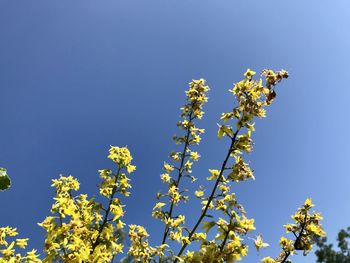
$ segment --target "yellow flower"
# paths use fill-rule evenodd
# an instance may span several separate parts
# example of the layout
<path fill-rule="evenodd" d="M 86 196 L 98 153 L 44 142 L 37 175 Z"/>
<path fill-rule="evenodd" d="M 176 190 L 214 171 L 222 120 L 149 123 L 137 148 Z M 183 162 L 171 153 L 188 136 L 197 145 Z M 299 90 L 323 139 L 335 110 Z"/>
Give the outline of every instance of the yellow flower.
<path fill-rule="evenodd" d="M 220 174 L 220 171 L 218 170 L 213 169 L 209 169 L 209 173 L 211 174 L 208 178 L 207 176 L 207 180 L 214 180 L 218 178 Z"/>
<path fill-rule="evenodd" d="M 306 199 L 306 200 L 304 204 L 304 207 L 307 209 L 311 208 L 315 205 L 312 204 L 312 200 L 313 199 L 310 198 Z"/>
<path fill-rule="evenodd" d="M 261 248 L 263 248 L 269 246 L 269 244 L 268 243 L 264 243 L 261 235 L 258 235 L 254 241 L 254 244 L 258 252 Z"/>
<path fill-rule="evenodd" d="M 171 165 L 165 162 L 164 163 L 163 167 L 165 171 L 169 173 L 174 170 L 174 167 Z"/>
<path fill-rule="evenodd" d="M 262 259 L 262 263 L 277 263 L 277 260 L 276 262 L 273 258 L 269 257 L 265 257 Z"/>
<path fill-rule="evenodd" d="M 127 147 L 121 147 L 111 146 L 109 150 L 109 153 L 108 158 L 110 159 L 117 164 L 123 167 L 126 167 L 131 164 L 132 159 L 133 159 Z"/>
<path fill-rule="evenodd" d="M 249 80 L 251 80 L 253 76 L 254 75 L 257 73 L 251 70 L 252 69 L 247 69 L 247 70 L 244 74 L 245 77 Z"/>
<path fill-rule="evenodd" d="M 195 191 L 195 196 L 198 198 L 202 197 L 204 195 L 204 191 L 202 190 L 199 190 Z"/>
<path fill-rule="evenodd" d="M 130 164 L 126 166 L 127 170 L 127 171 L 129 174 L 135 171 L 136 170 L 136 166 L 134 165 L 130 165 Z"/>
<path fill-rule="evenodd" d="M 153 210 L 160 209 L 167 204 L 160 202 L 159 202 L 157 203 L 156 204 L 153 208 Z"/>
<path fill-rule="evenodd" d="M 164 182 L 170 182 L 171 177 L 170 176 L 168 173 L 164 173 L 160 175 L 161 180 Z"/>
<path fill-rule="evenodd" d="M 201 155 L 197 152 L 194 152 L 194 151 L 190 153 L 190 158 L 195 161 L 199 160 L 200 156 Z"/>
<path fill-rule="evenodd" d="M 27 245 L 28 238 L 24 238 L 26 239 L 16 239 L 16 243 L 15 241 L 16 246 L 20 247 L 21 248 L 25 248 Z"/>
<path fill-rule="evenodd" d="M 38 252 L 34 249 L 28 252 L 27 253 L 26 257 L 29 262 L 40 262 L 42 261 L 38 259 L 38 256 L 40 256 L 35 253 Z"/>
<path fill-rule="evenodd" d="M 170 187 L 168 191 L 168 193 L 171 198 L 172 203 L 178 203 L 180 200 L 180 195 L 176 186 L 174 185 Z"/>

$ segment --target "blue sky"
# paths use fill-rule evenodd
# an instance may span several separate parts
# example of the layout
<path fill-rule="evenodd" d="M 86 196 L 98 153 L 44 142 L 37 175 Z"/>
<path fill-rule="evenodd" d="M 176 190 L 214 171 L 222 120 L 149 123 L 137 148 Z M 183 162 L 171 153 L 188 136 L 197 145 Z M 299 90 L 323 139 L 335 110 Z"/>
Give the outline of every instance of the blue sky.
<path fill-rule="evenodd" d="M 233 96 L 227 91 L 242 75 L 247 67 L 260 71 L 266 68 L 289 70 L 290 78 L 280 85 L 276 102 L 268 110 L 268 117 L 257 123 L 254 152 L 249 158 L 255 171 L 256 181 L 232 186 L 250 216 L 256 219 L 257 233 L 262 233 L 271 247 L 262 252 L 260 256 L 278 254 L 278 239 L 284 232 L 282 225 L 290 221 L 290 216 L 307 197 L 312 197 L 318 210 L 323 213 L 325 229 L 332 241 L 339 229 L 350 225 L 349 156 L 349 102 L 348 74 L 350 67 L 349 1 L 302 0 L 290 1 L 227 1 L 219 0 L 147 1 L 37 0 L 33 1 L 0 1 L 0 8 L 0 167 L 6 167 L 13 180 L 12 189 L 1 194 L 0 203 L 1 209 L 0 225 L 17 226 L 22 236 L 30 237 L 30 247 L 41 247 L 44 233 L 36 224 L 48 214 L 53 194 L 49 181 L 60 174 L 73 175 L 81 181 L 83 191 L 93 196 L 98 178 L 97 170 L 113 166 L 106 158 L 109 145 L 129 145 L 138 169 L 132 179 L 133 187 L 132 196 L 126 201 L 127 207 L 126 222 L 146 225 L 154 242 L 158 241 L 159 229 L 150 214 L 155 201 L 155 192 L 163 188 L 159 178 L 163 162 L 175 147 L 171 139 L 175 132 L 180 108 L 184 101 L 188 82 L 194 78 L 205 77 L 211 89 L 204 119 L 199 125 L 207 130 L 199 149 L 203 157 L 194 167 L 194 174 L 207 177 L 207 169 L 219 167 L 228 142 L 216 140 L 217 123 L 221 113 L 232 108 Z M 314 262 L 313 255 L 307 258 L 295 257 L 295 262 Z M 257 254 L 252 250 L 246 262 L 256 262 Z M 198 211 L 191 209 L 191 217 L 197 217 Z"/>

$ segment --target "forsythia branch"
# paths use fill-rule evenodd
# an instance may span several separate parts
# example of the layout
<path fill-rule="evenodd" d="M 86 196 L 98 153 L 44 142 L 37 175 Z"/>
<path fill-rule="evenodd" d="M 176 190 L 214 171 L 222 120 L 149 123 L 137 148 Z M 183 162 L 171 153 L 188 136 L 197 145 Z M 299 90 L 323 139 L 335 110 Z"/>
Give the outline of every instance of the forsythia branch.
<path fill-rule="evenodd" d="M 197 123 L 204 115 L 203 107 L 208 100 L 207 94 L 209 90 L 204 79 L 190 81 L 186 94 L 187 102 L 181 109 L 181 120 L 177 123 L 183 134 L 174 136 L 175 143 L 183 145 L 179 152 L 174 151 L 170 153 L 171 163 L 165 162 L 160 177 L 167 190 L 162 193 L 157 193 L 157 201 L 151 214 L 165 225 L 160 239 L 161 245 L 151 246 L 148 239 L 150 235 L 144 226 L 130 224 L 125 231 L 123 198 L 128 197 L 131 186 L 129 176 L 137 169 L 132 163 L 133 159 L 128 147 L 110 146 L 108 158 L 114 163 L 116 172 L 111 169 L 99 170 L 101 182 L 99 186 L 99 197 L 88 198 L 87 194 L 76 194 L 80 187 L 79 181 L 71 176 L 61 176 L 57 179 L 52 180 L 52 185 L 55 189 L 55 197 L 50 211 L 52 215 L 47 217 L 39 224 L 46 232 L 43 259 L 34 250 L 21 253 L 16 250 L 26 248 L 28 238 L 16 238 L 18 234 L 16 228 L 0 227 L 0 263 L 40 262 L 107 263 L 118 259 L 123 252 L 127 252 L 126 259 L 130 259 L 134 262 L 178 262 L 195 263 L 202 262 L 233 263 L 247 256 L 248 246 L 244 239 L 255 230 L 254 219 L 249 219 L 243 205 L 239 203 L 234 192 L 230 190 L 231 185 L 254 178 L 254 174 L 245 156 L 253 151 L 252 135 L 255 130 L 255 119 L 266 117 L 266 109 L 276 98 L 276 85 L 289 76 L 285 70 L 278 71 L 264 70 L 259 78 L 254 80 L 255 72 L 248 68 L 242 80 L 234 84 L 230 91 L 237 102 L 231 111 L 222 113 L 218 133 L 218 138 L 228 137 L 230 142 L 227 152 L 219 170 L 210 168 L 207 180 L 213 185 L 207 196 L 203 186 L 199 185 L 193 195 L 201 201 L 201 209 L 193 227 L 187 229 L 184 214 L 176 214 L 176 207 L 188 200 L 187 189 L 182 188 L 186 178 L 190 178 L 192 183 L 197 179 L 192 173 L 192 165 L 200 159 L 200 154 L 192 148 L 200 143 L 204 129 L 196 127 Z M 299 251 L 306 255 L 312 248 L 315 238 L 326 235 L 320 223 L 322 219 L 321 215 L 311 210 L 313 206 L 311 199 L 307 199 L 292 217 L 294 223 L 284 225 L 287 232 L 294 234 L 294 240 L 282 236 L 279 243 L 282 251 L 276 258 L 266 257 L 262 259 L 262 263 L 289 263 L 289 257 Z M 259 233 L 254 240 L 254 245 L 257 250 L 268 246 Z M 1 184 L 0 191 L 9 186 L 6 170 L 0 168 L 0 179 L 5 179 L 5 184 Z M 128 232 L 130 244 L 125 250 L 122 233 Z M 172 240 L 179 243 L 177 254 L 172 247 Z M 100 197 L 105 201 L 97 201 Z M 208 233 L 215 230 L 214 235 Z M 204 232 L 199 232 L 200 226 Z"/>

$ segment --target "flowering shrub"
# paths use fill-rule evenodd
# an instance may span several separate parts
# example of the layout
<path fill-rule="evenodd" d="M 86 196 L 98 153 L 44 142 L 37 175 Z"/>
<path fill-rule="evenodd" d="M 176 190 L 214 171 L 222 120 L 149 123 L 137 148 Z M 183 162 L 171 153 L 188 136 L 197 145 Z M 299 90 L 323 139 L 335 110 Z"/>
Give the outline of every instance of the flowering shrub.
<path fill-rule="evenodd" d="M 114 169 L 100 169 L 99 193 L 106 201 L 99 202 L 85 194 L 74 194 L 79 188 L 79 181 L 71 176 L 63 176 L 54 180 L 52 185 L 55 189 L 55 199 L 50 211 L 52 215 L 47 217 L 39 224 L 47 233 L 44 248 L 44 255 L 40 258 L 36 250 L 22 254 L 17 251 L 26 247 L 28 239 L 16 239 L 17 233 L 15 228 L 7 227 L 0 228 L 0 262 L 113 262 L 121 252 L 127 253 L 130 260 L 136 262 L 235 262 L 243 259 L 248 254 L 247 235 L 255 230 L 254 219 L 248 217 L 242 205 L 238 201 L 230 186 L 239 182 L 254 179 L 253 172 L 244 157 L 252 151 L 254 126 L 255 119 L 265 117 L 266 109 L 276 97 L 275 86 L 289 75 L 285 70 L 280 71 L 264 70 L 258 80 L 252 79 L 256 73 L 248 69 L 244 75 L 244 79 L 234 85 L 230 91 L 238 102 L 231 111 L 223 113 L 221 117 L 222 123 L 218 128 L 218 139 L 228 139 L 227 151 L 221 167 L 210 169 L 207 179 L 212 186 L 210 190 L 199 185 L 193 195 L 201 201 L 201 208 L 197 210 L 198 216 L 193 226 L 187 226 L 185 215 L 177 212 L 179 206 L 189 199 L 189 195 L 184 187 L 186 180 L 195 184 L 197 178 L 192 175 L 192 167 L 200 158 L 200 154 L 192 150 L 193 146 L 200 143 L 204 129 L 197 127 L 197 122 L 204 116 L 203 107 L 208 99 L 207 94 L 209 88 L 203 79 L 195 80 L 189 83 L 189 88 L 186 92 L 187 102 L 181 109 L 181 118 L 177 125 L 182 132 L 172 138 L 181 149 L 170 153 L 171 163 L 164 163 L 160 178 L 165 185 L 164 191 L 157 193 L 157 201 L 153 209 L 152 216 L 160 221 L 160 226 L 164 229 L 160 244 L 150 245 L 148 240 L 149 234 L 143 226 L 135 225 L 126 226 L 123 221 L 124 209 L 121 198 L 129 196 L 131 187 L 129 177 L 137 168 L 132 162 L 132 157 L 127 147 L 110 146 L 108 158 L 114 163 Z M 264 257 L 262 263 L 290 262 L 289 257 L 299 250 L 306 254 L 311 250 L 315 237 L 325 235 L 320 222 L 322 218 L 320 214 L 312 211 L 313 203 L 308 198 L 292 217 L 294 223 L 284 225 L 287 232 L 293 234 L 292 238 L 281 237 L 280 241 L 281 253 L 275 257 Z M 258 250 L 269 245 L 263 241 L 261 234 L 254 239 L 254 246 Z M 124 247 L 122 235 L 127 231 L 131 242 L 128 247 Z"/>

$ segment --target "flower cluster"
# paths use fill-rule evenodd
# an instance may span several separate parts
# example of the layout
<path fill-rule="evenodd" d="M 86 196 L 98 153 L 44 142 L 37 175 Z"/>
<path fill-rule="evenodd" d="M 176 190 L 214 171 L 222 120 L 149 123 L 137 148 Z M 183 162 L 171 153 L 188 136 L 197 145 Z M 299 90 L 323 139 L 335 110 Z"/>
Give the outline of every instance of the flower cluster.
<path fill-rule="evenodd" d="M 253 172 L 248 163 L 244 159 L 246 154 L 252 151 L 253 142 L 251 135 L 254 130 L 254 119 L 265 117 L 266 113 L 265 107 L 271 104 L 272 100 L 272 93 L 276 93 L 274 88 L 277 83 L 288 76 L 287 71 L 274 72 L 270 70 L 263 71 L 262 76 L 266 79 L 252 80 L 255 74 L 252 70 L 248 69 L 244 75 L 244 79 L 234 85 L 230 91 L 236 97 L 237 104 L 232 111 L 223 113 L 221 117 L 223 124 L 219 125 L 218 132 L 218 138 L 228 137 L 230 141 L 230 146 L 220 169 L 209 169 L 210 175 L 206 179 L 213 182 L 213 187 L 208 196 L 204 196 L 203 186 L 196 192 L 196 196 L 201 199 L 202 205 L 202 210 L 198 220 L 194 227 L 190 230 L 187 236 L 189 242 L 184 244 L 177 255 L 179 257 L 174 261 L 197 262 L 211 262 L 213 258 L 217 262 L 234 262 L 247 255 L 248 247 L 243 241 L 243 237 L 255 230 L 254 219 L 249 219 L 243 207 L 236 199 L 235 194 L 230 191 L 230 184 L 254 178 Z M 203 239 L 199 240 L 194 238 L 200 225 L 202 224 L 207 233 L 212 229 L 216 228 L 216 236 L 211 240 Z M 200 240 L 200 251 L 188 251 L 183 257 L 182 254 L 190 242 Z M 260 236 L 260 240 L 255 241 L 256 246 L 264 247 Z M 219 215 L 214 211 L 220 211 Z M 210 217 L 210 221 L 205 219 Z"/>
<path fill-rule="evenodd" d="M 110 159 L 118 165 L 118 167 L 122 168 L 126 168 L 127 172 L 130 173 L 134 172 L 136 170 L 136 166 L 132 165 L 131 162 L 133 158 L 132 157 L 127 147 L 121 147 L 111 146 L 108 157 Z"/>
<path fill-rule="evenodd" d="M 295 222 L 291 224 L 287 224 L 283 227 L 285 227 L 287 233 L 293 233 L 295 239 L 289 239 L 285 237 L 281 237 L 280 242 L 279 242 L 282 250 L 280 254 L 274 259 L 270 257 L 267 257 L 262 260 L 263 263 L 280 263 L 287 262 L 288 257 L 296 253 L 296 251 L 303 251 L 304 256 L 312 249 L 312 245 L 315 243 L 316 237 L 324 237 L 325 233 L 320 223 L 322 219 L 320 213 L 310 212 L 311 208 L 314 206 L 311 199 L 307 199 L 304 204 L 292 217 Z"/>
<path fill-rule="evenodd" d="M 71 176 L 62 176 L 58 179 L 53 180 L 52 186 L 56 188 L 56 193 L 55 202 L 52 206 L 51 211 L 53 215 L 48 217 L 39 225 L 46 230 L 47 236 L 45 243 L 46 261 L 50 262 L 60 260 L 67 262 L 110 262 L 115 255 L 122 252 L 123 246 L 121 239 L 121 231 L 125 225 L 121 219 L 124 214 L 123 206 L 120 199 L 115 195 L 118 193 L 125 196 L 129 195 L 128 189 L 131 187 L 127 174 L 132 172 L 137 168 L 131 164 L 132 158 L 129 150 L 125 147 L 122 148 L 111 146 L 108 158 L 117 164 L 116 174 L 110 169 L 99 170 L 102 181 L 99 186 L 100 195 L 108 199 L 106 208 L 102 203 L 96 201 L 92 198 L 88 199 L 87 195 L 81 194 L 75 196 L 74 192 L 79 190 L 79 181 Z"/>
<path fill-rule="evenodd" d="M 149 235 L 144 227 L 136 225 L 130 225 L 129 228 L 129 236 L 131 243 L 128 253 L 132 258 L 138 262 L 148 262 L 158 254 L 161 249 L 151 247 L 148 242 L 147 238 Z"/>
<path fill-rule="evenodd" d="M 32 251 L 28 251 L 25 255 L 21 255 L 21 254 L 16 252 L 16 248 L 25 249 L 27 245 L 28 238 L 21 239 L 15 238 L 18 234 L 16 228 L 12 228 L 7 226 L 8 227 L 0 227 L 0 263 L 10 263 L 31 262 L 29 263 L 41 262 L 38 255 L 34 249 Z M 11 241 L 7 240 L 11 238 Z"/>
<path fill-rule="evenodd" d="M 254 178 L 253 170 L 246 158 L 253 149 L 252 134 L 255 130 L 254 119 L 266 117 L 266 107 L 272 103 L 276 96 L 275 86 L 283 79 L 289 77 L 285 70 L 280 71 L 264 70 L 259 79 L 253 80 L 255 72 L 249 69 L 244 73 L 244 79 L 234 85 L 230 91 L 234 96 L 236 103 L 232 110 L 222 113 L 217 135 L 219 139 L 228 139 L 229 145 L 221 166 L 216 169 L 209 169 L 206 187 L 199 185 L 194 194 L 200 204 L 199 215 L 192 229 L 185 225 L 186 216 L 176 211 L 177 207 L 189 199 L 188 191 L 183 184 L 183 179 L 188 177 L 192 183 L 198 179 L 192 175 L 192 165 L 200 159 L 200 154 L 192 149 L 201 141 L 204 129 L 196 127 L 196 122 L 204 116 L 203 107 L 207 100 L 208 87 L 203 79 L 195 80 L 189 83 L 189 88 L 186 92 L 187 104 L 181 108 L 181 119 L 177 126 L 182 130 L 182 134 L 174 136 L 175 144 L 181 144 L 181 149 L 170 153 L 171 161 L 163 163 L 163 173 L 159 176 L 167 188 L 163 193 L 157 193 L 158 202 L 154 205 L 152 215 L 163 223 L 164 229 L 159 246 L 151 246 L 148 240 L 149 234 L 143 226 L 130 224 L 128 232 L 130 241 L 128 249 L 124 249 L 125 224 L 122 220 L 125 213 L 122 199 L 130 195 L 131 184 L 128 176 L 137 169 L 132 163 L 133 159 L 127 147 L 110 146 L 108 158 L 114 162 L 116 168 L 99 170 L 101 181 L 99 185 L 99 197 L 90 198 L 85 194 L 77 194 L 80 185 L 77 179 L 71 176 L 63 176 L 53 180 L 56 195 L 51 210 L 52 215 L 47 217 L 39 224 L 47 233 L 44 248 L 45 256 L 43 262 L 74 262 L 78 263 L 111 262 L 122 252 L 127 250 L 127 257 L 136 262 L 177 262 L 196 263 L 201 262 L 234 263 L 244 258 L 248 252 L 247 237 L 255 230 L 254 219 L 248 217 L 243 205 L 237 200 L 235 193 L 231 191 L 232 185 Z M 262 263 L 280 263 L 289 262 L 289 256 L 299 250 L 306 254 L 311 250 L 315 237 L 325 235 L 320 222 L 322 218 L 319 213 L 310 211 L 313 206 L 311 199 L 307 199 L 302 207 L 292 216 L 294 223 L 285 225 L 286 232 L 294 235 L 294 240 L 284 237 L 280 239 L 281 252 L 275 259 L 268 257 L 262 258 Z M 14 239 L 17 234 L 16 229 L 6 227 L 0 229 L 0 263 L 41 262 L 35 250 L 27 252 L 24 256 L 16 252 L 16 248 L 25 248 L 29 239 Z M 254 240 L 254 245 L 257 250 L 268 246 L 259 233 Z M 179 252 L 171 248 L 174 243 Z"/>
<path fill-rule="evenodd" d="M 165 162 L 163 166 L 163 172 L 160 176 L 162 181 L 167 184 L 168 189 L 166 193 L 158 193 L 158 199 L 167 198 L 168 204 L 164 202 L 158 202 L 154 207 L 152 215 L 156 218 L 159 218 L 165 225 L 161 246 L 165 245 L 168 239 L 178 241 L 181 245 L 189 242 L 188 237 L 183 236 L 183 231 L 185 220 L 185 216 L 181 214 L 175 214 L 175 207 L 181 201 L 187 201 L 189 197 L 184 194 L 185 190 L 181 190 L 181 178 L 190 178 L 193 183 L 197 179 L 191 175 L 192 171 L 192 166 L 194 162 L 199 160 L 200 155 L 197 151 L 193 151 L 190 147 L 200 143 L 202 134 L 204 133 L 204 129 L 197 128 L 194 120 L 203 118 L 203 105 L 208 101 L 207 94 L 209 87 L 205 83 L 205 79 L 200 79 L 189 82 L 189 88 L 186 92 L 187 104 L 181 108 L 181 119 L 178 123 L 178 127 L 183 131 L 183 135 L 173 137 L 176 143 L 184 145 L 180 152 L 171 152 L 170 157 L 172 159 L 173 165 Z M 160 260 L 162 262 L 162 255 Z"/>

